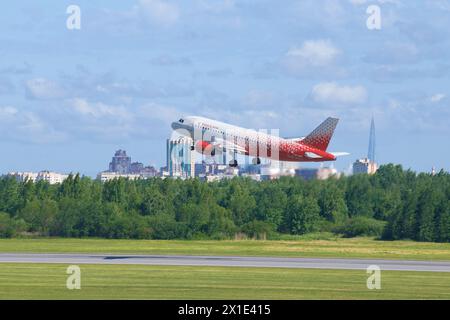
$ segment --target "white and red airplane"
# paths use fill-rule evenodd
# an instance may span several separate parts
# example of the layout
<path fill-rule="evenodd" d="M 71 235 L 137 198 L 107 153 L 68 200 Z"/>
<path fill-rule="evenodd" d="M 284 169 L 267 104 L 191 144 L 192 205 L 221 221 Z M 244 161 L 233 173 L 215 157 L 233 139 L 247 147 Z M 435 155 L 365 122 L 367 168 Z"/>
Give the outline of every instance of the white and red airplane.
<path fill-rule="evenodd" d="M 300 138 L 282 138 L 278 136 L 252 130 L 201 117 L 193 116 L 189 116 L 172 123 L 172 128 L 180 134 L 191 138 L 193 142 L 191 149 L 207 156 L 213 156 L 221 154 L 228 151 L 234 154 L 233 160 L 228 164 L 233 167 L 237 166 L 236 154 L 240 154 L 254 157 L 253 164 L 260 164 L 262 158 L 280 161 L 299 162 L 312 162 L 335 161 L 338 156 L 348 155 L 348 153 L 342 152 L 326 152 L 328 146 L 339 119 L 329 117 L 307 136 Z"/>

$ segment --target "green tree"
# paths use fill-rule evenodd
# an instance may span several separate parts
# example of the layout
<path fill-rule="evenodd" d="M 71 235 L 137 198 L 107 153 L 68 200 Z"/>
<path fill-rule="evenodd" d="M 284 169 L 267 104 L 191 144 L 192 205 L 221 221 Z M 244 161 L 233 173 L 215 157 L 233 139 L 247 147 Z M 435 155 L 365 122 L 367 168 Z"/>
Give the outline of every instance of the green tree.
<path fill-rule="evenodd" d="M 168 201 L 167 197 L 162 194 L 157 188 L 151 188 L 146 191 L 141 206 L 141 211 L 143 215 L 156 215 L 165 214 L 172 215 L 173 211 L 172 204 Z"/>
<path fill-rule="evenodd" d="M 226 202 L 226 207 L 230 209 L 233 215 L 233 219 L 235 224 L 239 226 L 249 221 L 252 213 L 256 206 L 256 202 L 254 198 L 250 193 L 249 190 L 237 184 L 231 186 L 228 200 Z"/>
<path fill-rule="evenodd" d="M 180 208 L 177 213 L 177 221 L 184 223 L 187 227 L 189 231 L 189 236 L 197 235 L 201 233 L 206 233 L 208 229 L 208 225 L 210 217 L 210 212 L 208 206 L 204 204 L 187 203 Z"/>
<path fill-rule="evenodd" d="M 319 195 L 318 203 L 320 207 L 320 213 L 322 217 L 329 221 L 333 222 L 337 224 L 341 224 L 345 222 L 348 218 L 348 209 L 344 197 L 344 192 L 339 189 L 336 184 L 334 180 L 330 180 L 330 182 L 325 184 Z"/>
<path fill-rule="evenodd" d="M 232 213 L 228 210 L 216 204 L 210 209 L 210 219 L 208 225 L 208 233 L 211 237 L 216 238 L 222 239 L 231 237 L 237 230 L 237 229 L 232 219 Z"/>
<path fill-rule="evenodd" d="M 349 177 L 347 181 L 347 186 L 345 196 L 346 202 L 349 212 L 350 217 L 361 215 L 369 217 L 373 217 L 372 198 L 373 200 L 372 193 L 373 189 L 370 180 L 370 176 L 364 174 L 360 174 Z"/>
<path fill-rule="evenodd" d="M 0 238 L 10 238 L 14 236 L 16 232 L 15 226 L 13 220 L 8 213 L 2 212 L 0 212 Z"/>
<path fill-rule="evenodd" d="M 290 232 L 294 234 L 303 234 L 311 232 L 317 231 L 320 219 L 320 208 L 316 200 L 310 197 L 304 197 L 299 195 L 291 198 L 288 204 L 287 215 L 287 219 L 286 224 Z"/>
<path fill-rule="evenodd" d="M 257 196 L 256 215 L 256 219 L 266 221 L 271 224 L 277 229 L 281 224 L 283 219 L 283 215 L 286 209 L 287 203 L 287 196 L 281 189 L 278 185 L 271 183 L 266 185 L 262 185 L 259 192 Z"/>
<path fill-rule="evenodd" d="M 19 216 L 25 220 L 30 226 L 31 231 L 35 231 L 43 235 L 49 235 L 51 229 L 55 220 L 55 218 L 58 212 L 58 205 L 55 200 L 47 199 L 41 200 L 33 200 L 27 203 L 20 213 Z"/>

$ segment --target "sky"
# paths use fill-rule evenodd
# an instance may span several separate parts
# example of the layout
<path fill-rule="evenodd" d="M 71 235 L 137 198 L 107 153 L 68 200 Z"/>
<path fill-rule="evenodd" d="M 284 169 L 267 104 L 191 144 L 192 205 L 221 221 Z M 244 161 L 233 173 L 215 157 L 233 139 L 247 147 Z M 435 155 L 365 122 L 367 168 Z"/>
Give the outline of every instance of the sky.
<path fill-rule="evenodd" d="M 376 159 L 378 163 L 397 163 L 417 171 L 450 170 L 450 53 L 450 0 L 305 0 L 301 1 L 235 0 L 123 0 L 19 1 L 3 3 L 0 16 L 0 172 L 51 170 L 61 172 L 78 172 L 92 176 L 106 168 L 115 150 L 124 148 L 133 160 L 160 167 L 165 164 L 165 139 L 171 135 L 170 123 L 186 115 L 202 116 L 254 129 L 279 129 L 281 136 L 305 136 L 329 115 L 341 118 L 328 151 L 347 151 L 352 155 L 338 160 L 334 166 L 347 171 L 352 162 L 367 155 L 370 121 L 373 115 L 376 126 Z M 368 7 L 374 5 L 380 9 L 381 24 L 379 29 L 367 28 Z M 71 14 L 66 11 L 70 4 L 80 7 L 80 29 L 68 29 L 67 21 Z"/>

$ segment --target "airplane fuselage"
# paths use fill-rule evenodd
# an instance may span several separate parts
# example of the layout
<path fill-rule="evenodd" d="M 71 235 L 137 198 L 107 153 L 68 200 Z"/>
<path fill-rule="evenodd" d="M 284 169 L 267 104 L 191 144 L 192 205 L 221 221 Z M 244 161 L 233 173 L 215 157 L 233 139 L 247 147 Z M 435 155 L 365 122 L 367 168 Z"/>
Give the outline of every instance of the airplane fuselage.
<path fill-rule="evenodd" d="M 240 154 L 261 158 L 267 158 L 273 160 L 296 162 L 312 162 L 333 161 L 337 158 L 332 154 L 310 145 L 303 143 L 301 139 L 287 139 L 266 133 L 240 127 L 214 120 L 201 117 L 192 116 L 181 119 L 177 122 L 172 123 L 172 128 L 184 135 L 192 138 L 196 150 L 203 153 L 211 150 L 224 149 L 231 149 Z"/>

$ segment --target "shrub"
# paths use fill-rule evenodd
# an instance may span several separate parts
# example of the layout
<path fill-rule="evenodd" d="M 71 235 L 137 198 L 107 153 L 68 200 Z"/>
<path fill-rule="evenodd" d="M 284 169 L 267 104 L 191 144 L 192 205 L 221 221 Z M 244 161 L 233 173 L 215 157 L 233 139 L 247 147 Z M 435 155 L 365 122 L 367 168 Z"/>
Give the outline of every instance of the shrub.
<path fill-rule="evenodd" d="M 361 216 L 357 216 L 347 220 L 347 222 L 343 225 L 335 227 L 334 230 L 335 233 L 341 234 L 345 237 L 368 236 L 375 236 L 379 237 L 382 233 L 385 226 L 386 222 L 377 220 L 372 218 Z"/>
<path fill-rule="evenodd" d="M 274 225 L 266 222 L 255 220 L 252 221 L 243 225 L 241 229 L 243 233 L 244 233 L 249 237 L 259 239 L 266 239 L 268 235 L 274 232 Z"/>
<path fill-rule="evenodd" d="M 27 229 L 27 226 L 25 222 L 21 219 L 19 219 L 11 218 L 9 214 L 4 212 L 0 212 L 0 238 L 10 238 L 15 236 L 20 232 L 22 232 Z"/>

